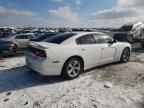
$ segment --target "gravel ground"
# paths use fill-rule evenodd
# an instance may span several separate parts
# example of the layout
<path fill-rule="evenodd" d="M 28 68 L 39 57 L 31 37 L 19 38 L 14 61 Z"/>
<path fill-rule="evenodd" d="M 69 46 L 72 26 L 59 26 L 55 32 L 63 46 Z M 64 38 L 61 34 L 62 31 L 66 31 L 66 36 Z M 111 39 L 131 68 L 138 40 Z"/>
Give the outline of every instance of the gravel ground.
<path fill-rule="evenodd" d="M 144 50 L 137 46 L 133 46 L 133 52 L 130 62 L 122 64 L 116 63 L 111 64 L 95 68 L 88 71 L 83 74 L 78 78 L 74 80 L 68 81 L 64 80 L 63 78 L 59 76 L 49 77 L 45 77 L 31 71 L 25 66 L 24 56 L 12 57 L 6 58 L 0 61 L 0 108 L 144 108 Z"/>

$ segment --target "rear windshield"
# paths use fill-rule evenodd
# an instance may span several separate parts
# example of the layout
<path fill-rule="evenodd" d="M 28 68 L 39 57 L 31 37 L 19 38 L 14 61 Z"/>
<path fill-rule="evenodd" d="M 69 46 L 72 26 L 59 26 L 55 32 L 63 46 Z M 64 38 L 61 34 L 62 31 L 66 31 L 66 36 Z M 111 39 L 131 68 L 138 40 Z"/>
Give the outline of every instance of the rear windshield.
<path fill-rule="evenodd" d="M 132 30 L 133 25 L 125 25 L 121 27 L 120 30 L 120 31 L 127 32 Z"/>
<path fill-rule="evenodd" d="M 59 44 L 66 40 L 67 39 L 77 34 L 73 33 L 62 33 L 64 34 L 59 34 L 49 38 L 45 40 L 46 42 Z"/>
<path fill-rule="evenodd" d="M 58 34 L 59 33 L 48 33 L 48 34 L 41 36 L 37 39 L 35 40 L 39 41 L 42 41 L 50 37 Z"/>

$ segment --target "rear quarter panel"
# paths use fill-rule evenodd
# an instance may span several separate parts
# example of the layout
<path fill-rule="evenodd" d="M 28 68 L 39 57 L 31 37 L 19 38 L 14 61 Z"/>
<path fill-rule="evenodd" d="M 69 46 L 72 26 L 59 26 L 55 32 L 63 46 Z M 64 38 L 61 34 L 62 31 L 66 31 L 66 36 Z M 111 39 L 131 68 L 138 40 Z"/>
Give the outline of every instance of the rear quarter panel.
<path fill-rule="evenodd" d="M 79 47 L 78 47 L 75 45 L 64 45 L 66 46 L 60 45 L 62 46 L 58 46 L 50 48 L 46 50 L 47 56 L 51 61 L 59 61 L 58 65 L 60 70 L 60 73 L 64 64 L 67 59 L 73 56 L 81 56 L 79 52 Z"/>

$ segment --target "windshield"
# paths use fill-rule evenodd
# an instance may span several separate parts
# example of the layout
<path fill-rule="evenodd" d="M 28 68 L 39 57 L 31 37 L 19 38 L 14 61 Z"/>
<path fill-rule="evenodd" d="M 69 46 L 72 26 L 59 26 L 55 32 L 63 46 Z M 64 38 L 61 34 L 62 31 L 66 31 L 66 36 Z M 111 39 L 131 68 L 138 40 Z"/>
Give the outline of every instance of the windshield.
<path fill-rule="evenodd" d="M 59 34 L 49 38 L 44 41 L 46 42 L 59 44 L 66 40 L 67 39 L 77 34 L 73 33 L 61 33 L 63 34 Z"/>
<path fill-rule="evenodd" d="M 121 27 L 120 30 L 124 32 L 127 32 L 132 30 L 133 25 L 125 25 Z"/>

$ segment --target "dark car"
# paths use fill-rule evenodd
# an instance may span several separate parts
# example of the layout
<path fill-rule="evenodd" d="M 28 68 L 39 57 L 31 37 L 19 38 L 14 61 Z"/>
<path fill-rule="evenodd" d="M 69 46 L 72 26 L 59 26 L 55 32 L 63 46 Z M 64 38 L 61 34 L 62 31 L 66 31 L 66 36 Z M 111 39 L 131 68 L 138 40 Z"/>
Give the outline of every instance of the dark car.
<path fill-rule="evenodd" d="M 31 41 L 34 41 L 39 42 L 44 40 L 52 36 L 59 34 L 60 33 L 56 32 L 54 33 L 48 33 L 39 37 L 40 38 L 35 39 L 31 39 Z"/>
<path fill-rule="evenodd" d="M 0 58 L 1 58 L 5 55 L 10 55 L 15 53 L 16 52 L 15 48 L 15 44 L 9 41 L 1 40 L 0 41 Z"/>

